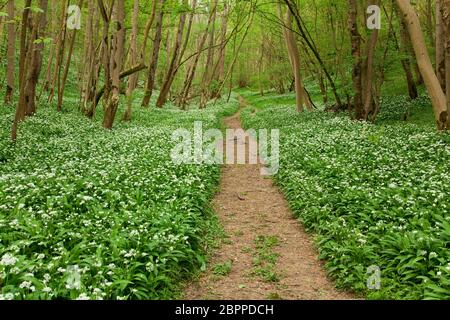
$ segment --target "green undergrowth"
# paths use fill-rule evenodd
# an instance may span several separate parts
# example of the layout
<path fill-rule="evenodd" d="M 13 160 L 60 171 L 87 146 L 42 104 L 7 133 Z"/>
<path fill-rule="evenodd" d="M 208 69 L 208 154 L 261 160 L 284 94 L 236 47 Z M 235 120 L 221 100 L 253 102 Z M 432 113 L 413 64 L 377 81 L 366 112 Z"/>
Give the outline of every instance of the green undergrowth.
<path fill-rule="evenodd" d="M 119 112 L 114 129 L 110 131 L 101 128 L 101 105 L 94 121 L 88 120 L 77 112 L 77 97 L 68 95 L 62 114 L 54 111 L 54 106 L 39 105 L 38 113 L 21 124 L 16 144 L 11 144 L 9 138 L 13 109 L 1 106 L 0 112 L 0 299 L 168 299 L 178 296 L 180 281 L 205 267 L 205 247 L 219 227 L 209 203 L 217 189 L 220 177 L 220 167 L 215 165 L 174 165 L 170 157 L 170 152 L 174 145 L 171 139 L 172 131 L 179 128 L 192 129 L 194 121 L 202 121 L 204 129 L 220 127 L 222 117 L 233 114 L 237 110 L 238 102 L 234 97 L 229 103 L 222 101 L 204 110 L 180 111 L 169 105 L 166 109 L 141 109 L 136 101 L 133 121 L 126 123 L 120 122 L 123 106 Z"/>
<path fill-rule="evenodd" d="M 450 299 L 450 139 L 448 135 L 437 133 L 433 124 L 426 121 L 415 123 L 396 121 L 389 123 L 386 119 L 396 119 L 403 114 L 398 109 L 405 109 L 402 98 L 389 101 L 390 107 L 383 110 L 381 116 L 386 120 L 377 125 L 351 121 L 346 115 L 321 112 L 309 112 L 298 114 L 293 106 L 269 105 L 254 113 L 250 108 L 242 112 L 244 128 L 255 128 L 280 129 L 280 170 L 274 179 L 284 192 L 294 213 L 316 237 L 321 259 L 325 259 L 327 272 L 335 279 L 338 287 L 353 290 L 373 299 Z M 379 290 L 372 290 L 367 287 L 367 281 L 372 280 L 373 272 L 366 273 L 377 268 L 381 271 L 381 286 Z M 425 98 L 420 98 L 419 102 L 409 108 L 422 110 L 427 104 Z"/>

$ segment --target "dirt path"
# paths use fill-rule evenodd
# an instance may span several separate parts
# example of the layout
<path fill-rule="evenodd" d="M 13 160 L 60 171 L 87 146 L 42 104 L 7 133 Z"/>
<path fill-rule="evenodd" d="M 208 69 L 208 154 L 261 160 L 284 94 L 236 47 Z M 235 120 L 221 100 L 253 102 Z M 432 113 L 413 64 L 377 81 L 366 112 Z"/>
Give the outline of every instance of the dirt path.
<path fill-rule="evenodd" d="M 196 281 L 187 287 L 184 298 L 190 300 L 208 299 L 229 300 L 300 299 L 304 300 L 315 299 L 353 299 L 350 294 L 337 291 L 325 273 L 317 258 L 318 254 L 311 239 L 293 216 L 284 197 L 270 179 L 259 174 L 261 165 L 225 165 L 223 169 L 220 190 L 214 200 L 214 207 L 224 228 L 227 237 L 214 255 L 207 271 Z M 240 112 L 225 120 L 226 125 L 233 129 L 241 128 L 240 121 Z M 245 106 L 245 102 L 242 98 L 241 107 Z"/>

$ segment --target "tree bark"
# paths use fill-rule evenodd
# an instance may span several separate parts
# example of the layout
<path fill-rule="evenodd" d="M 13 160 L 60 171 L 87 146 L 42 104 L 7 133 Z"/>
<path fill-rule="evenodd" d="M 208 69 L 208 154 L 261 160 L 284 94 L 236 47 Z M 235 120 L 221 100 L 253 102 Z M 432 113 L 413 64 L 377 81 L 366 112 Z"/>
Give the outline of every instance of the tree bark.
<path fill-rule="evenodd" d="M 443 15 L 442 5 L 444 0 L 436 0 L 436 73 L 442 89 L 443 89 L 445 93 L 446 85 L 446 79 L 445 72 L 446 74 L 445 57 L 445 41 L 446 37 L 444 32 Z"/>
<path fill-rule="evenodd" d="M 196 71 L 199 60 L 208 35 L 208 31 L 211 25 L 214 13 L 216 11 L 218 0 L 214 0 L 212 4 L 205 32 L 200 39 L 197 49 L 197 53 L 191 66 L 187 73 L 185 83 L 182 90 L 180 95 L 179 106 L 183 109 L 185 108 L 188 98 L 189 94 Z"/>
<path fill-rule="evenodd" d="M 74 48 L 77 33 L 77 29 L 73 29 L 69 45 L 69 50 L 67 55 L 66 62 L 64 69 L 63 78 L 62 76 L 61 82 L 58 86 L 58 100 L 57 109 L 58 111 L 62 111 L 62 107 L 65 88 L 72 59 Z M 84 0 L 80 0 L 78 5 L 81 9 L 82 8 Z"/>
<path fill-rule="evenodd" d="M 214 50 L 215 40 L 215 24 L 217 13 L 217 5 L 214 10 L 210 28 L 209 33 L 209 42 L 206 61 L 203 76 L 201 83 L 200 98 L 200 107 L 201 109 L 205 108 L 209 95 L 210 87 L 213 76 L 214 70 L 213 64 L 214 60 L 214 54 L 215 48 Z"/>
<path fill-rule="evenodd" d="M 354 97 L 353 102 L 355 110 L 355 117 L 358 121 L 364 118 L 363 105 L 362 73 L 361 43 L 361 37 L 358 31 L 357 22 L 358 13 L 356 0 L 349 0 L 349 28 L 351 39 L 351 44 L 353 60 L 353 70 L 352 74 L 354 93 Z"/>
<path fill-rule="evenodd" d="M 61 3 L 61 9 L 60 26 L 61 30 L 58 35 L 56 46 L 55 55 L 56 61 L 55 65 L 52 79 L 51 83 L 49 87 L 50 90 L 48 98 L 48 102 L 52 101 L 54 96 L 56 83 L 58 83 L 58 92 L 60 89 L 61 71 L 64 54 L 67 28 L 66 23 L 67 12 L 68 0 L 63 0 Z"/>
<path fill-rule="evenodd" d="M 283 32 L 285 40 L 288 53 L 289 59 L 294 77 L 294 83 L 296 98 L 296 107 L 298 112 L 302 112 L 304 109 L 304 100 L 305 100 L 301 75 L 300 70 L 300 61 L 299 52 L 296 41 L 294 35 L 292 31 L 292 12 L 288 9 L 286 13 L 286 17 L 283 19 L 283 15 L 282 10 L 280 4 L 279 9 L 280 19 L 284 21 Z"/>
<path fill-rule="evenodd" d="M 7 61 L 7 82 L 5 98 L 5 103 L 8 104 L 12 102 L 12 96 L 14 88 L 15 60 L 15 43 L 16 39 L 15 24 L 15 9 L 14 0 L 8 0 L 7 8 L 8 18 L 9 19 L 8 24 L 8 38 Z"/>
<path fill-rule="evenodd" d="M 427 49 L 424 36 L 420 26 L 420 23 L 417 15 L 409 0 L 395 0 L 404 16 L 412 42 L 419 68 L 432 102 L 436 122 L 438 130 L 442 130 L 447 126 L 448 116 L 446 104 L 446 97 L 441 87 L 438 79 L 434 71 Z"/>
<path fill-rule="evenodd" d="M 366 79 L 364 102 L 364 119 L 368 121 L 369 114 L 374 112 L 375 107 L 375 103 L 373 101 L 373 89 L 374 85 L 373 84 L 375 75 L 374 71 L 374 67 L 375 51 L 378 39 L 379 32 L 378 29 L 374 29 L 371 33 L 370 40 L 367 45 L 368 45 L 367 49 L 366 72 L 366 76 L 365 81 Z M 370 4 L 379 6 L 379 0 L 371 0 Z"/>
<path fill-rule="evenodd" d="M 139 0 L 134 0 L 133 6 L 132 25 L 132 33 L 130 43 L 130 63 L 132 67 L 138 63 L 138 55 L 137 40 L 138 34 L 139 12 Z M 123 116 L 123 121 L 130 121 L 132 116 L 133 93 L 137 85 L 138 78 L 136 73 L 130 76 L 128 80 L 128 85 L 126 94 L 127 100 L 127 105 L 126 110 Z"/>
<path fill-rule="evenodd" d="M 418 97 L 418 93 L 415 80 L 412 71 L 411 65 L 410 52 L 412 51 L 408 32 L 403 18 L 399 15 L 400 25 L 400 45 L 398 44 L 397 39 L 394 33 L 394 39 L 398 50 L 403 57 L 401 60 L 402 66 L 404 70 L 407 83 L 409 96 L 411 99 L 415 99 Z M 398 15 L 398 10 L 396 10 L 396 11 Z"/>
<path fill-rule="evenodd" d="M 11 135 L 12 140 L 16 142 L 17 136 L 17 129 L 19 122 L 23 120 L 25 116 L 33 114 L 36 109 L 35 103 L 36 93 L 36 87 L 39 75 L 41 69 L 42 59 L 43 42 L 38 42 L 40 29 L 44 29 L 46 22 L 46 16 L 48 0 L 41 0 L 39 5 L 42 11 L 30 16 L 31 0 L 26 0 L 22 18 L 22 26 L 20 44 L 20 50 L 19 82 L 20 91 L 19 102 L 17 106 L 12 128 Z M 28 23 L 31 23 L 31 34 L 28 38 Z"/>
<path fill-rule="evenodd" d="M 166 103 L 169 92 L 175 76 L 175 72 L 176 64 L 179 59 L 181 44 L 182 46 L 183 35 L 186 19 L 186 13 L 182 13 L 180 17 L 177 35 L 174 46 L 173 53 L 168 70 L 167 71 L 156 105 L 158 108 L 162 108 L 165 103 Z M 184 0 L 184 4 L 187 4 L 188 0 Z"/>
<path fill-rule="evenodd" d="M 159 0 L 160 7 L 159 12 L 156 19 L 156 26 L 155 37 L 153 43 L 153 50 L 150 61 L 146 86 L 145 90 L 145 94 L 142 103 L 142 107 L 148 107 L 150 102 L 151 97 L 153 92 L 155 81 L 156 71 L 158 63 L 159 58 L 159 54 L 162 37 L 163 15 L 164 17 L 163 5 L 164 7 L 165 0 Z"/>
<path fill-rule="evenodd" d="M 450 0 L 442 0 L 442 5 L 441 9 L 443 18 L 445 35 L 445 52 L 446 74 L 446 85 L 447 119 L 447 130 L 450 131 Z"/>
<path fill-rule="evenodd" d="M 111 51 L 111 70 L 112 80 L 111 82 L 112 86 L 111 90 L 112 94 L 106 107 L 103 122 L 103 127 L 106 129 L 111 129 L 113 125 L 116 113 L 118 108 L 120 96 L 120 83 L 121 85 L 120 74 L 122 69 L 124 57 L 125 27 L 124 23 L 125 19 L 125 7 L 124 0 L 116 0 L 115 5 L 114 24 L 116 29 L 113 37 Z"/>

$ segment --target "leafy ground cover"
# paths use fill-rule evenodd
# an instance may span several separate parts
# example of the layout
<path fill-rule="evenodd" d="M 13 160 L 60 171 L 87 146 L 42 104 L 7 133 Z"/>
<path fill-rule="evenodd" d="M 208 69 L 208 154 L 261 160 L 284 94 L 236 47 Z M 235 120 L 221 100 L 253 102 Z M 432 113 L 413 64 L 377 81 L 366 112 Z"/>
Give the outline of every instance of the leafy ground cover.
<path fill-rule="evenodd" d="M 309 230 L 315 233 L 321 259 L 325 259 L 327 272 L 336 280 L 339 287 L 351 289 L 364 294 L 369 298 L 407 299 L 411 298 L 450 299 L 450 140 L 448 136 L 436 133 L 432 122 L 418 124 L 383 120 L 382 125 L 353 122 L 347 116 L 321 112 L 297 113 L 292 105 L 280 105 L 276 103 L 258 107 L 258 112 L 249 108 L 242 112 L 243 125 L 247 128 L 280 128 L 280 170 L 275 179 L 284 192 L 294 212 Z M 381 290 L 369 290 L 366 284 L 371 275 L 366 272 L 370 266 L 377 266 L 381 272 Z M 389 114 L 394 110 L 406 108 L 400 98 L 384 111 L 384 119 L 397 119 L 401 113 Z M 419 100 L 414 108 L 422 106 L 427 102 Z"/>
<path fill-rule="evenodd" d="M 233 99 L 228 103 L 222 102 L 203 111 L 182 112 L 170 108 L 163 110 L 143 110 L 136 108 L 133 122 L 117 124 L 112 132 L 103 130 L 98 121 L 91 122 L 73 110 L 58 114 L 53 108 L 41 106 L 37 115 L 28 119 L 19 127 L 20 136 L 15 146 L 9 143 L 9 132 L 13 109 L 0 108 L 0 299 L 156 299 L 173 297 L 177 292 L 177 282 L 205 265 L 205 233 L 216 228 L 209 202 L 217 187 L 220 173 L 219 166 L 173 165 L 170 156 L 172 130 L 179 128 L 191 128 L 195 120 L 203 121 L 204 128 L 220 126 L 220 117 L 235 113 L 239 102 Z M 65 109 L 76 110 L 77 99 L 68 97 Z"/>

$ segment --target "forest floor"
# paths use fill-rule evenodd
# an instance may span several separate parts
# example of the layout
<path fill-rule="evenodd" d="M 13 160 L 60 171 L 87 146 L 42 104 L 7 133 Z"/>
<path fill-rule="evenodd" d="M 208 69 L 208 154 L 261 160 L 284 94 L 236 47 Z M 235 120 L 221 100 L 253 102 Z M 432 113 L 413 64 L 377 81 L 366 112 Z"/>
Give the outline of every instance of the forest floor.
<path fill-rule="evenodd" d="M 262 165 L 225 165 L 222 170 L 222 178 L 219 192 L 214 199 L 213 204 L 226 234 L 219 249 L 214 252 L 207 270 L 185 289 L 184 298 L 190 300 L 210 299 L 239 300 L 282 299 L 288 300 L 301 299 L 350 299 L 354 298 L 351 294 L 338 291 L 326 274 L 321 263 L 318 259 L 318 253 L 312 240 L 292 213 L 283 195 L 270 178 L 260 174 Z M 224 120 L 226 127 L 233 129 L 241 129 L 240 112 Z M 247 106 L 246 100 L 240 98 L 241 109 Z M 234 143 L 245 143 L 234 140 Z"/>

